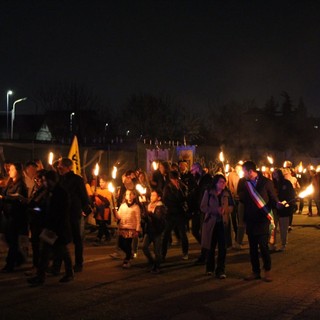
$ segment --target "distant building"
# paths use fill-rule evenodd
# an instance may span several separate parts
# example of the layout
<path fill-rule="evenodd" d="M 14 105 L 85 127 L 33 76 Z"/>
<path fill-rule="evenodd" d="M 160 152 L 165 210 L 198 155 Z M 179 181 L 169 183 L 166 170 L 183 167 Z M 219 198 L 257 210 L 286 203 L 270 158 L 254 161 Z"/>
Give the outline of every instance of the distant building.
<path fill-rule="evenodd" d="M 45 123 L 44 123 L 36 135 L 36 140 L 41 141 L 52 141 L 52 135 L 47 124 Z"/>

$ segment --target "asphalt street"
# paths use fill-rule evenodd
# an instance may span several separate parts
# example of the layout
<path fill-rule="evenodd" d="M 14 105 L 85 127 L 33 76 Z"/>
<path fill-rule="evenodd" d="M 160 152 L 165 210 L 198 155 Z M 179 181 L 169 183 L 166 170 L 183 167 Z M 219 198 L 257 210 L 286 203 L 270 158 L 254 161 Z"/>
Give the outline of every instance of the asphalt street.
<path fill-rule="evenodd" d="M 48 276 L 44 285 L 33 288 L 28 285 L 24 272 L 31 267 L 30 260 L 13 273 L 0 275 L 0 319 L 120 319 L 170 319 L 174 320 L 239 319 L 320 319 L 320 251 L 319 247 L 320 229 L 320 217 L 303 215 L 294 215 L 293 228 L 289 235 L 289 240 L 286 252 L 277 252 L 272 254 L 272 272 L 273 280 L 270 284 L 260 280 L 244 281 L 243 277 L 251 272 L 250 267 L 247 241 L 243 250 L 238 251 L 233 249 L 228 250 L 226 265 L 227 279 L 222 280 L 207 276 L 203 265 L 194 265 L 195 260 L 198 256 L 200 248 L 191 235 L 189 235 L 190 242 L 189 261 L 181 261 L 181 249 L 177 244 L 170 247 L 167 260 L 162 266 L 161 273 L 157 275 L 149 274 L 146 261 L 140 249 L 130 269 L 123 270 L 121 261 L 109 257 L 115 248 L 115 239 L 98 247 L 93 243 L 95 233 L 87 233 L 85 241 L 85 261 L 83 273 L 76 273 L 74 281 L 67 283 L 59 283 L 59 277 Z M 0 260 L 3 265 L 6 249 L 2 243 Z"/>

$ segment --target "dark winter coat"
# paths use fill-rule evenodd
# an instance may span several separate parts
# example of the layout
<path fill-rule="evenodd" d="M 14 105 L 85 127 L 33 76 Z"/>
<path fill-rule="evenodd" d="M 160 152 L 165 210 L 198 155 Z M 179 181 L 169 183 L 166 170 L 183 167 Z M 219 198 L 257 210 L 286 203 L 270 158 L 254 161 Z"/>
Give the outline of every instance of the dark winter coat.
<path fill-rule="evenodd" d="M 238 193 L 240 202 L 244 204 L 244 220 L 246 224 L 247 234 L 258 235 L 269 234 L 270 221 L 267 217 L 267 213 L 263 209 L 259 209 L 251 197 L 245 183 L 239 183 L 238 188 Z M 256 189 L 261 196 L 264 200 L 268 208 L 271 209 L 276 207 L 276 204 L 279 200 L 274 189 L 273 182 L 269 179 L 258 173 L 258 179 Z"/>
<path fill-rule="evenodd" d="M 47 197 L 44 221 L 44 227 L 56 233 L 58 237 L 57 241 L 58 241 L 62 244 L 68 244 L 71 240 L 71 232 L 69 212 L 70 203 L 70 199 L 68 193 L 64 188 L 57 184 L 51 192 L 49 192 Z"/>

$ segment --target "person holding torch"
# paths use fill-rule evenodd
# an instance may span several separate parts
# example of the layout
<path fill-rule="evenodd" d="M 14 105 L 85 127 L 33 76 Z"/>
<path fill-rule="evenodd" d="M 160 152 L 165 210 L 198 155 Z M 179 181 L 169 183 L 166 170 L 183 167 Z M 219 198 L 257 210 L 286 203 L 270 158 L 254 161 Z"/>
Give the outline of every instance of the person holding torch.
<path fill-rule="evenodd" d="M 261 273 L 259 257 L 259 250 L 263 261 L 264 277 L 265 282 L 272 282 L 271 271 L 271 258 L 268 245 L 270 236 L 270 231 L 274 229 L 274 222 L 271 208 L 281 209 L 283 205 L 279 200 L 271 180 L 263 176 L 262 173 L 257 171 L 256 164 L 252 161 L 247 161 L 243 163 L 243 171 L 245 182 L 238 185 L 239 200 L 244 206 L 244 219 L 246 226 L 246 231 L 248 236 L 250 252 L 250 258 L 252 269 L 252 273 L 245 277 L 244 279 L 248 281 L 252 280 L 261 279 Z"/>
<path fill-rule="evenodd" d="M 99 187 L 96 188 L 93 196 L 94 200 L 94 216 L 96 220 L 98 227 L 98 233 L 96 241 L 97 244 L 101 244 L 103 236 L 107 242 L 111 240 L 111 238 L 108 226 L 111 222 L 111 215 L 110 213 L 111 209 L 110 207 L 113 201 L 113 194 L 109 191 L 108 186 L 108 180 L 107 176 L 103 174 L 99 180 Z"/>
<path fill-rule="evenodd" d="M 138 238 L 139 234 L 141 231 L 141 211 L 137 201 L 137 197 L 134 190 L 127 189 L 125 193 L 125 200 L 120 206 L 118 210 L 113 210 L 114 216 L 117 221 L 118 219 L 118 235 L 119 233 L 118 244 L 119 248 L 125 253 L 125 258 L 122 267 L 126 269 L 131 267 L 130 261 L 132 257 L 132 242 L 134 238 Z"/>

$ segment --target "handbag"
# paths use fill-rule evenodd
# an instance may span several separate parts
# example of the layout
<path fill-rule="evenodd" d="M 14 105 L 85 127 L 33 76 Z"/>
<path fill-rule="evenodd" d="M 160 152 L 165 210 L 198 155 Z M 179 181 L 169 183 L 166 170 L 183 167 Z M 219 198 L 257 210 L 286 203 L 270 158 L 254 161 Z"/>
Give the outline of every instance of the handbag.
<path fill-rule="evenodd" d="M 40 234 L 39 237 L 41 240 L 51 245 L 55 245 L 54 244 L 58 238 L 57 234 L 53 231 L 46 228 L 44 228 Z"/>

